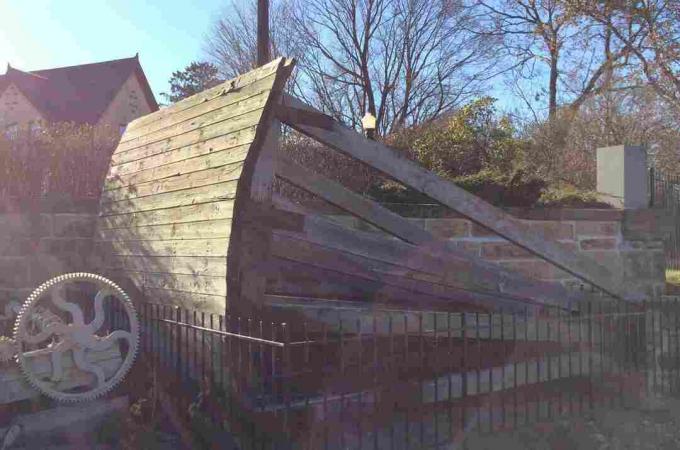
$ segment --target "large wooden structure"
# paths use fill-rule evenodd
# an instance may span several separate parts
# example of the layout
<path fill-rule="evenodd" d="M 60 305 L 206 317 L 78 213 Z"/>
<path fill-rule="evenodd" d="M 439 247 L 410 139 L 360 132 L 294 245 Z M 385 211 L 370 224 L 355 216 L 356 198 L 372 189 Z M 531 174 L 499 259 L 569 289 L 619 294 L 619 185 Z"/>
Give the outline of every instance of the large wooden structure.
<path fill-rule="evenodd" d="M 281 123 L 380 171 L 398 181 L 425 194 L 609 294 L 620 296 L 609 270 L 589 258 L 566 249 L 542 235 L 527 230 L 517 219 L 432 173 L 379 142 L 372 141 L 282 91 L 294 64 L 291 60 L 277 59 L 269 64 L 131 123 L 114 153 L 102 196 L 99 232 L 109 274 L 130 280 L 153 301 L 184 304 L 223 312 L 225 307 L 243 309 L 302 298 L 308 301 L 347 300 L 424 308 L 457 309 L 463 305 L 484 308 L 523 306 L 526 302 L 555 303 L 579 300 L 579 295 L 560 286 L 530 279 L 474 257 L 438 239 L 402 217 L 287 158 L 278 151 Z M 383 230 L 385 234 L 356 231 L 341 226 L 272 193 L 276 176 Z"/>

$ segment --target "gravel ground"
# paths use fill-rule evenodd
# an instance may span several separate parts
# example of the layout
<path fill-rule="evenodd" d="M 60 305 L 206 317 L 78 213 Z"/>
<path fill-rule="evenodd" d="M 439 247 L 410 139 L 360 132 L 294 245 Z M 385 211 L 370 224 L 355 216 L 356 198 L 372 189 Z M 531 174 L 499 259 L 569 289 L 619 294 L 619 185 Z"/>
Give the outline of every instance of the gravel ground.
<path fill-rule="evenodd" d="M 680 400 L 676 399 L 656 397 L 647 400 L 633 408 L 610 408 L 593 411 L 584 416 L 559 419 L 549 423 L 539 423 L 521 428 L 511 432 L 502 432 L 481 436 L 469 435 L 464 448 L 473 450 L 494 449 L 512 450 L 517 449 L 553 449 L 557 450 L 582 449 L 612 450 L 617 449 L 638 449 L 661 450 L 680 449 Z"/>

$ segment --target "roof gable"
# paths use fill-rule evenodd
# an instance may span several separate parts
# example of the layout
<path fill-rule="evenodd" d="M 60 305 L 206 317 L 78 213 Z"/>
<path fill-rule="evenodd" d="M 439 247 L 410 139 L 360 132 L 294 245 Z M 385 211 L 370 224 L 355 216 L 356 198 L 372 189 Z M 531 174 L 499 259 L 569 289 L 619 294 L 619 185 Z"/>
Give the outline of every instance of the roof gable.
<path fill-rule="evenodd" d="M 58 122 L 96 123 L 100 118 L 123 85 L 132 76 L 136 76 L 142 88 L 144 96 L 152 111 L 158 110 L 158 106 L 136 55 L 131 58 L 67 67 L 26 72 L 10 67 L 5 75 L 0 77 L 0 93 L 11 83 L 15 84 L 47 120 Z"/>

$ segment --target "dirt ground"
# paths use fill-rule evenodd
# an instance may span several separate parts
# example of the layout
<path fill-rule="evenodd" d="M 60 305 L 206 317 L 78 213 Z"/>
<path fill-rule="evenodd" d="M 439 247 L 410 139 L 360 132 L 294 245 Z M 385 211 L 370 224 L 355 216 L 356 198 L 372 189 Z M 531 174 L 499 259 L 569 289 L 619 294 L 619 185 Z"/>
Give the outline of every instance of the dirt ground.
<path fill-rule="evenodd" d="M 481 435 L 469 434 L 464 446 L 457 447 L 473 450 L 500 449 L 504 450 L 543 449 L 559 450 L 580 449 L 612 450 L 625 449 L 638 449 L 661 450 L 680 449 L 680 399 L 657 397 L 647 399 L 640 404 L 630 408 L 619 407 L 595 410 L 581 417 L 570 417 L 531 425 L 509 432 L 494 433 L 493 435 Z"/>

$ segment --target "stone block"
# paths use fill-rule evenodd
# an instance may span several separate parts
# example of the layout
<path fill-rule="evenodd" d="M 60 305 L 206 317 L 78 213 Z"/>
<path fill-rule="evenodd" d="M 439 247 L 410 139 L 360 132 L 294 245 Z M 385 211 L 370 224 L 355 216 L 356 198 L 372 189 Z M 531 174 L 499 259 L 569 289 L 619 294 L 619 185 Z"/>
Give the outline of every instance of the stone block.
<path fill-rule="evenodd" d="M 665 275 L 665 260 L 664 256 L 661 252 L 639 251 L 626 251 L 621 253 L 621 258 L 623 266 L 624 276 L 626 280 L 655 279 L 662 281 Z"/>
<path fill-rule="evenodd" d="M 488 237 L 486 236 L 500 237 L 498 234 L 491 230 L 478 224 L 473 222 L 472 224 L 471 222 L 471 233 L 473 237 Z"/>
<path fill-rule="evenodd" d="M 565 280 L 573 278 L 572 275 L 545 261 L 536 259 L 537 260 L 513 260 L 497 261 L 502 267 L 521 274 L 531 278 L 543 280 Z"/>
<path fill-rule="evenodd" d="M 620 234 L 620 224 L 616 222 L 601 222 L 579 221 L 575 223 L 575 232 L 577 237 L 584 236 L 616 236 Z"/>
<path fill-rule="evenodd" d="M 470 222 L 463 219 L 425 219 L 425 229 L 435 236 L 439 238 L 445 239 L 462 237 L 466 237 L 470 236 Z"/>
<path fill-rule="evenodd" d="M 528 226 L 530 231 L 542 233 L 550 240 L 574 240 L 574 224 L 569 222 L 549 221 L 523 221 L 524 224 Z"/>
<path fill-rule="evenodd" d="M 456 247 L 472 255 L 477 256 L 481 256 L 481 250 L 482 244 L 481 242 L 464 240 L 454 240 L 450 242 Z"/>
<path fill-rule="evenodd" d="M 27 256 L 36 252 L 38 248 L 35 242 L 28 238 L 8 237 L 0 237 L 0 256 L 8 257 L 11 256 Z"/>
<path fill-rule="evenodd" d="M 0 258 L 0 286 L 4 288 L 29 288 L 30 286 L 28 267 L 28 261 L 24 258 Z"/>
<path fill-rule="evenodd" d="M 513 244 L 506 242 L 483 242 L 481 249 L 481 257 L 489 259 L 498 259 L 527 258 L 532 258 L 535 256 L 526 250 Z"/>
<path fill-rule="evenodd" d="M 581 250 L 587 251 L 592 250 L 612 250 L 617 248 L 617 240 L 614 238 L 590 238 L 586 239 L 579 240 Z"/>
<path fill-rule="evenodd" d="M 52 234 L 56 237 L 70 237 L 91 238 L 94 234 L 96 223 L 96 218 L 94 215 L 86 214 L 53 214 Z"/>
<path fill-rule="evenodd" d="M 50 216 L 46 214 L 0 214 L 0 236 L 9 238 L 20 237 L 28 237 L 30 238 L 46 236 L 50 235 Z"/>

